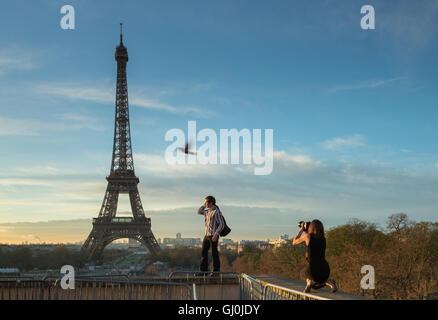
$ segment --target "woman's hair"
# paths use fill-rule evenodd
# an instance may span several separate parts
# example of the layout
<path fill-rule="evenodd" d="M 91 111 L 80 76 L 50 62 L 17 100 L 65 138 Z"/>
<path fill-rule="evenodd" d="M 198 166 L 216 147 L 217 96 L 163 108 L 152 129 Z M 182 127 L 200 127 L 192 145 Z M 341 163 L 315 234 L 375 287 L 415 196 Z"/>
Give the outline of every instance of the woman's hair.
<path fill-rule="evenodd" d="M 308 231 L 309 235 L 313 236 L 318 239 L 320 238 L 324 238 L 324 228 L 322 223 L 320 220 L 314 219 L 310 224 Z"/>

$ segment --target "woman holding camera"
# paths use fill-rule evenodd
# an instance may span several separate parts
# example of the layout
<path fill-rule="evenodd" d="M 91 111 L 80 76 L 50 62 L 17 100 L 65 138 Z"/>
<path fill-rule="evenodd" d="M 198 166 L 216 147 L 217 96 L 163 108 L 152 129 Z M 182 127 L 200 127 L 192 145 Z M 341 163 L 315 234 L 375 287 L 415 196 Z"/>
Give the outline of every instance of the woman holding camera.
<path fill-rule="evenodd" d="M 302 272 L 302 276 L 306 278 L 306 285 L 304 292 L 309 293 L 311 288 L 318 289 L 324 286 L 329 286 L 332 290 L 332 292 L 336 292 L 338 288 L 336 282 L 332 279 L 328 279 L 330 274 L 330 268 L 325 258 L 326 242 L 323 225 L 321 221 L 315 219 L 310 223 L 300 222 L 300 230 L 293 240 L 293 245 L 297 245 L 301 243 L 305 242 L 306 246 L 306 255 L 307 265 Z M 302 237 L 303 232 L 304 232 L 304 236 Z"/>

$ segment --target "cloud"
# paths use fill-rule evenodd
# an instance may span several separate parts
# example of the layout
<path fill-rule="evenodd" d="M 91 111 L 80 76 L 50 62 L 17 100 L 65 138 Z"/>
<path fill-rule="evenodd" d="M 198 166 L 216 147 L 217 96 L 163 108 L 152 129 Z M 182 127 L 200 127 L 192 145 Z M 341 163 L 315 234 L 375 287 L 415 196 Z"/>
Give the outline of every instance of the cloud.
<path fill-rule="evenodd" d="M 48 120 L 42 121 L 38 119 L 23 119 L 0 116 L 0 136 L 39 136 L 46 132 L 56 131 L 75 130 L 86 128 L 86 129 L 98 131 L 102 131 L 105 129 L 97 118 L 82 115 L 63 114 L 56 116 L 57 120 Z"/>
<path fill-rule="evenodd" d="M 55 130 L 60 131 L 66 129 L 70 130 L 75 129 L 87 129 L 95 131 L 104 131 L 105 127 L 101 123 L 101 119 L 88 115 L 82 114 L 78 114 L 65 113 L 55 116 L 62 121 L 62 124 L 56 123 L 58 124 L 49 124 L 48 130 Z"/>
<path fill-rule="evenodd" d="M 358 147 L 365 146 L 366 144 L 366 140 L 364 136 L 357 134 L 354 135 L 345 137 L 337 137 L 327 141 L 323 142 L 323 148 L 327 150 L 340 150 L 345 148 Z"/>
<path fill-rule="evenodd" d="M 262 208 L 255 207 L 220 205 L 227 218 L 227 222 L 233 229 L 231 234 L 227 237 L 235 240 L 248 239 L 257 239 L 278 238 L 280 234 L 286 233 L 291 230 L 284 227 L 290 223 L 291 219 L 299 221 L 301 213 L 266 207 Z M 34 243 L 45 242 L 49 243 L 72 242 L 84 241 L 92 229 L 92 222 L 90 217 L 89 219 L 74 219 L 11 223 L 0 223 L 0 243 L 20 243 L 25 240 Z M 157 239 L 165 237 L 175 237 L 176 233 L 182 233 L 182 237 L 193 237 L 202 239 L 204 231 L 204 218 L 196 213 L 197 207 L 192 206 L 173 209 L 149 210 L 145 214 L 152 219 L 152 231 Z M 241 213 L 245 212 L 252 215 L 252 219 L 248 221 L 248 216 Z M 269 223 L 264 220 L 267 215 L 272 219 Z M 178 222 L 169 224 L 169 220 Z"/>
<path fill-rule="evenodd" d="M 407 77 L 398 77 L 394 78 L 386 79 L 371 80 L 365 81 L 358 83 L 354 84 L 340 85 L 334 86 L 328 90 L 329 92 L 334 93 L 342 91 L 354 90 L 365 89 L 372 89 L 380 87 L 385 86 L 391 83 L 407 79 Z"/>
<path fill-rule="evenodd" d="M 36 90 L 38 94 L 58 96 L 75 100 L 84 100 L 107 104 L 115 104 L 115 94 L 114 89 L 107 87 L 89 87 L 91 86 L 83 87 L 75 84 L 67 85 L 46 84 L 36 86 Z M 159 110 L 175 114 L 193 114 L 201 117 L 205 117 L 213 113 L 212 112 L 195 107 L 187 106 L 176 106 L 171 104 L 159 102 L 141 95 L 140 90 L 129 93 L 129 105 L 151 109 Z"/>
<path fill-rule="evenodd" d="M 16 47 L 8 47 L 0 50 L 0 75 L 5 74 L 11 71 L 16 70 L 23 70 L 25 71 L 32 70 L 38 67 L 35 56 L 34 54 L 28 52 L 28 50 Z"/>
<path fill-rule="evenodd" d="M 323 166 L 322 161 L 317 160 L 313 160 L 310 156 L 306 155 L 303 155 L 289 154 L 284 151 L 276 151 L 278 152 L 274 152 L 274 160 L 278 162 L 281 162 L 286 165 L 293 165 L 298 166 L 302 168 L 304 167 L 313 168 Z"/>
<path fill-rule="evenodd" d="M 7 117 L 0 116 L 0 135 L 4 135 L 27 136 L 34 136 L 39 135 L 42 127 L 41 122 L 37 120 L 19 119 Z"/>
<path fill-rule="evenodd" d="M 31 186 L 50 187 L 55 187 L 55 182 L 49 180 L 30 178 L 21 178 L 15 177 L 13 178 L 0 178 L 0 186 L 13 186 L 17 185 L 26 186 Z"/>
<path fill-rule="evenodd" d="M 229 170 L 228 166 L 222 165 L 202 165 L 197 163 L 193 164 L 177 164 L 173 165 L 166 162 L 164 155 L 156 155 L 140 153 L 136 153 L 134 156 L 134 161 L 136 170 L 147 174 L 158 175 L 164 174 L 168 176 L 176 177 L 199 176 L 205 176 L 205 177 L 213 175 L 227 174 Z"/>

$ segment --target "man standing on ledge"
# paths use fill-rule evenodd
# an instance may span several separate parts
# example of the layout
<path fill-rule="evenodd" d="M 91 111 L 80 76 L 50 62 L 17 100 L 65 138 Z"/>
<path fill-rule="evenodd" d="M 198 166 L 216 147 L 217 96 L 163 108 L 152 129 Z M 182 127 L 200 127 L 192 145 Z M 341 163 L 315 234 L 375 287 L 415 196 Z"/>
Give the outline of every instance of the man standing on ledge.
<path fill-rule="evenodd" d="M 202 250 L 202 257 L 200 267 L 201 272 L 208 272 L 208 254 L 210 246 L 212 247 L 213 264 L 214 272 L 220 272 L 220 261 L 218 251 L 218 241 L 220 233 L 224 227 L 224 220 L 221 212 L 219 208 L 216 204 L 216 199 L 212 196 L 207 196 L 205 199 L 205 204 L 198 209 L 198 214 L 204 215 L 205 219 L 205 236 L 203 241 Z"/>

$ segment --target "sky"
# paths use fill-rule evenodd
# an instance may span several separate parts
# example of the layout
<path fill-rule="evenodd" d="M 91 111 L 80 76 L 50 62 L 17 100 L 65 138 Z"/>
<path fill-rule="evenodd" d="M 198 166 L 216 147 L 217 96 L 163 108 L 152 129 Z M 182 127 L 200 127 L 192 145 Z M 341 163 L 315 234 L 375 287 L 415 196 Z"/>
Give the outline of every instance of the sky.
<path fill-rule="evenodd" d="M 146 215 L 152 218 L 152 230 L 157 238 L 172 237 L 179 231 L 183 237 L 203 237 L 203 218 L 195 213 L 207 194 L 215 196 L 232 230 L 229 237 L 235 240 L 277 238 L 283 234 L 295 235 L 299 220 L 321 219 L 327 229 L 355 218 L 384 225 L 389 215 L 404 212 L 414 221 L 437 221 L 438 187 L 437 103 L 438 91 L 438 1 L 365 1 L 245 1 L 151 1 L 19 0 L 2 3 L 0 20 L 0 243 L 83 241 L 91 230 L 91 219 L 97 216 L 103 199 L 110 167 L 113 142 L 116 70 L 115 49 L 119 42 L 119 23 L 124 22 L 123 40 L 129 55 L 127 70 L 132 142 L 135 171 L 140 180 L 139 189 Z M 169 129 L 178 128 L 187 133 L 188 121 L 196 121 L 198 129 L 273 129 L 273 172 L 268 175 L 253 175 L 253 165 L 169 165 L 163 156 L 170 143 L 164 138 Z M 362 5 L 374 5 L 376 30 L 363 30 L 360 25 Z M 62 30 L 60 9 L 65 3 L 75 8 L 75 30 Z M 128 196 L 122 194 L 119 204 L 119 215 L 129 215 Z"/>

